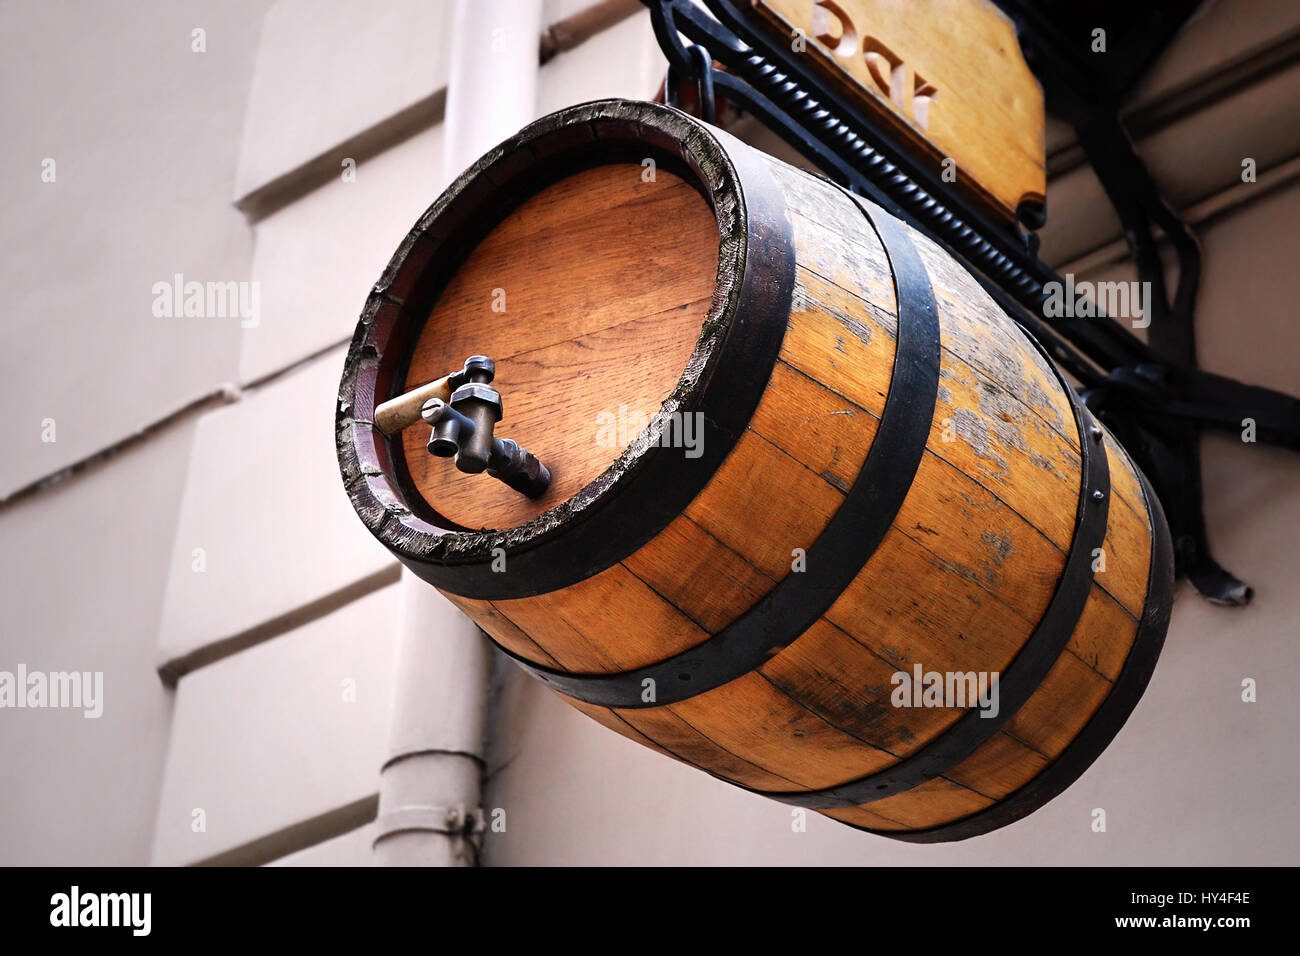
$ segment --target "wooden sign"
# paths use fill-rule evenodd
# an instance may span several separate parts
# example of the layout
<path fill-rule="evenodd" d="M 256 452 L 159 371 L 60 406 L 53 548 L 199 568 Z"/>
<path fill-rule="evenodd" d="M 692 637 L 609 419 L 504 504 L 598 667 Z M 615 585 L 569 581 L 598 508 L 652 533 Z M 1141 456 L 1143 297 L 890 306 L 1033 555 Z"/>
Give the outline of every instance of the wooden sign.
<path fill-rule="evenodd" d="M 910 148 L 932 162 L 939 176 L 974 199 L 991 215 L 1010 221 L 1021 202 L 1043 203 L 1046 194 L 1043 91 L 1023 59 L 1013 24 L 987 0 L 750 0 L 759 20 L 812 60 L 817 70 Z"/>

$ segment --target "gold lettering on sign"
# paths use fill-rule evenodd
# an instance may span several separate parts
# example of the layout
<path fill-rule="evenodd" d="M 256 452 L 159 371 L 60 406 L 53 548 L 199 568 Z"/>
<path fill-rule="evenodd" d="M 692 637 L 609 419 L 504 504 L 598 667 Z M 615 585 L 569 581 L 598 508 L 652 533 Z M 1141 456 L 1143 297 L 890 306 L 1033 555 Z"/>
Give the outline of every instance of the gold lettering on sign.
<path fill-rule="evenodd" d="M 927 129 L 932 107 L 938 96 L 938 90 L 913 70 L 878 37 L 859 31 L 850 14 L 834 0 L 812 0 L 810 34 L 835 56 L 846 59 L 860 57 L 880 92 L 893 103 L 921 129 Z"/>
<path fill-rule="evenodd" d="M 837 55 L 846 56 L 851 55 L 857 50 L 857 38 L 851 27 L 847 18 L 836 4 L 830 0 L 819 0 L 813 5 L 811 28 L 812 35 L 821 43 Z"/>
<path fill-rule="evenodd" d="M 1000 218 L 1011 220 L 1022 202 L 1041 203 L 1045 194 L 1044 115 L 1042 91 L 1024 61 L 1012 22 L 989 0 L 749 0 L 756 20 L 784 40 L 794 31 L 812 41 L 796 52 L 847 102 L 851 102 L 898 137 L 899 143 L 937 168 L 945 161 L 963 172 L 956 180 L 945 180 Z"/>
<path fill-rule="evenodd" d="M 938 101 L 938 89 L 930 84 L 919 74 L 914 74 L 912 111 L 916 122 L 923 130 L 928 128 L 931 107 Z"/>

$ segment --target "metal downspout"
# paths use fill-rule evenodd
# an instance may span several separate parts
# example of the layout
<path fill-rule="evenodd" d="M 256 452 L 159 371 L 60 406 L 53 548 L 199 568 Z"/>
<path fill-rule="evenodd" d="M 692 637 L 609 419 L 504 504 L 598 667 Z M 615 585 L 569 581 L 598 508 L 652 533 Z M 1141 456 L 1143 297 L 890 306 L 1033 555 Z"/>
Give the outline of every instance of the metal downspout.
<path fill-rule="evenodd" d="M 430 586 L 404 569 L 400 580 L 395 688 L 388 758 L 381 769 L 375 859 L 378 865 L 417 866 L 475 865 L 478 859 L 486 705 L 491 660 L 489 647 L 475 625 Z M 441 188 L 488 149 L 535 118 L 539 37 L 542 32 L 542 0 L 456 0 L 444 127 L 444 151 Z"/>

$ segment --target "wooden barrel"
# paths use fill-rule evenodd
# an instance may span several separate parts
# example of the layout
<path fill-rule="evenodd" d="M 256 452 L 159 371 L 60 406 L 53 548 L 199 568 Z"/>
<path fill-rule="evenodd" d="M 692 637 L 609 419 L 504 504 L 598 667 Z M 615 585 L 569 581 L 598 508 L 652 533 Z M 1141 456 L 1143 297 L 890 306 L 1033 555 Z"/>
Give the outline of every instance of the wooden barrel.
<path fill-rule="evenodd" d="M 1050 361 L 951 256 L 915 230 L 825 180 L 787 165 L 677 111 L 645 103 L 604 101 L 563 110 L 530 126 L 466 170 L 417 222 L 370 295 L 346 360 L 336 427 L 344 485 L 362 521 L 405 565 L 446 594 L 522 667 L 604 726 L 745 789 L 887 836 L 921 842 L 961 839 L 1016 821 L 1070 785 L 1109 743 L 1143 692 L 1164 639 L 1173 587 L 1170 543 L 1159 505 L 1127 454 L 1077 401 Z M 505 411 L 497 431 L 537 454 L 555 476 L 548 494 L 534 502 L 487 476 L 463 474 L 426 451 L 427 425 L 388 438 L 372 424 L 376 404 L 455 370 L 473 353 L 494 358 Z"/>

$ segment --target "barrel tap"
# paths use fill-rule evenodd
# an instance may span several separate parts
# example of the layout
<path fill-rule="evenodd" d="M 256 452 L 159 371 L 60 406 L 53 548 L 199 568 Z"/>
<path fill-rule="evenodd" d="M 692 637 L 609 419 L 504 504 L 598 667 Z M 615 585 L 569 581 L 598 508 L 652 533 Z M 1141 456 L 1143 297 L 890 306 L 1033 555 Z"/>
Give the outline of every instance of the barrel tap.
<path fill-rule="evenodd" d="M 453 458 L 459 471 L 471 474 L 486 472 L 531 499 L 541 498 L 549 488 L 552 474 L 536 457 L 513 440 L 496 437 L 493 430 L 504 414 L 500 392 L 490 384 L 495 376 L 495 364 L 490 357 L 475 355 L 467 359 L 462 370 L 409 392 L 377 407 L 374 422 L 387 434 L 391 435 L 420 419 L 433 427 L 427 448 L 436 457 Z"/>

